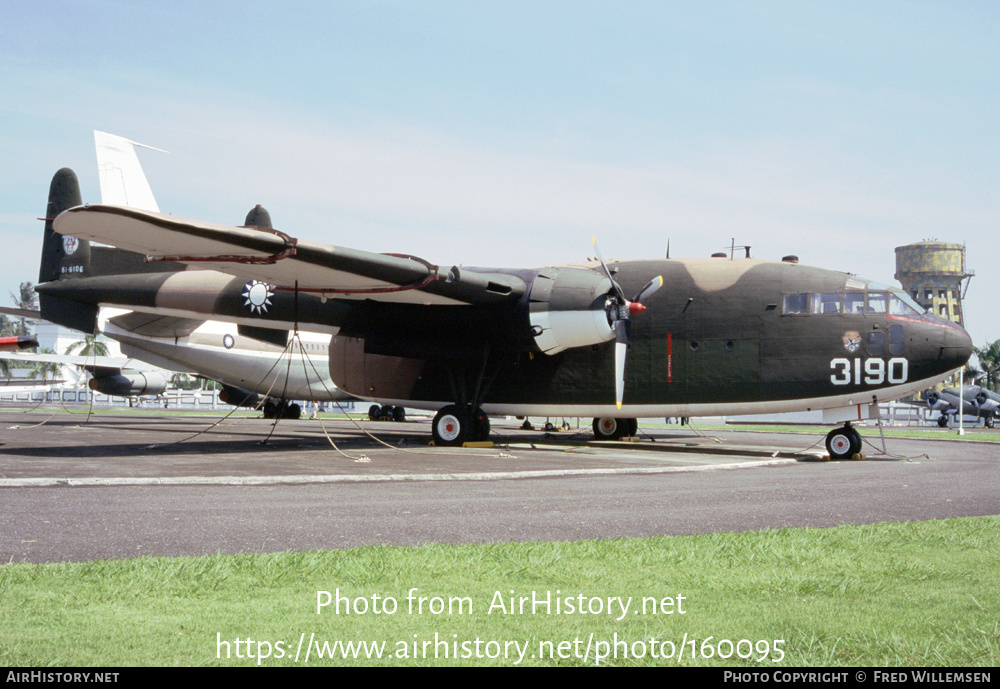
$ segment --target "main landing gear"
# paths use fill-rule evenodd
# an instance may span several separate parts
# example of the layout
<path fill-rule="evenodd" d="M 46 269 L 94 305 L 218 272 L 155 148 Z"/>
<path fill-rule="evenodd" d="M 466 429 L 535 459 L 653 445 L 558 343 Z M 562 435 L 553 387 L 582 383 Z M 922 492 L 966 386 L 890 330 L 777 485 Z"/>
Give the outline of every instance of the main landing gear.
<path fill-rule="evenodd" d="M 296 403 L 290 403 L 286 400 L 275 400 L 270 398 L 265 401 L 262 409 L 264 418 L 269 419 L 277 418 L 294 420 L 301 418 L 301 406 Z"/>
<path fill-rule="evenodd" d="M 467 442 L 483 442 L 488 440 L 490 431 L 490 424 L 489 419 L 481 409 L 465 405 L 450 404 L 440 409 L 435 416 L 432 423 L 432 433 L 435 444 L 441 446 L 460 446 Z"/>
<path fill-rule="evenodd" d="M 369 409 L 368 415 L 370 420 L 375 421 L 384 421 L 405 422 L 405 411 L 404 407 L 398 406 L 373 404 Z"/>
<path fill-rule="evenodd" d="M 603 418 L 595 418 L 593 424 L 594 435 L 596 440 L 617 440 L 627 436 L 632 437 L 637 435 L 638 429 L 638 423 L 637 419 L 631 418 L 621 419 L 607 417 Z"/>
<path fill-rule="evenodd" d="M 829 433 L 826 439 L 826 445 L 830 458 L 836 460 L 849 459 L 860 453 L 862 442 L 861 437 L 857 430 L 852 427 L 850 423 L 846 423 L 843 428 L 835 429 Z"/>

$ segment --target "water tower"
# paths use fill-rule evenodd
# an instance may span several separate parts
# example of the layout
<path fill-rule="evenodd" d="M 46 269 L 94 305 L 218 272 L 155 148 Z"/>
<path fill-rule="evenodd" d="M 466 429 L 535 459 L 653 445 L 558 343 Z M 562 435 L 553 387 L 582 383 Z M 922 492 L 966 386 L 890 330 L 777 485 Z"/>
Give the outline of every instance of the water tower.
<path fill-rule="evenodd" d="M 975 273 L 965 267 L 965 245 L 926 241 L 896 248 L 896 278 L 904 289 L 920 304 L 933 313 L 964 326 L 962 303 L 962 282 L 971 278 Z"/>

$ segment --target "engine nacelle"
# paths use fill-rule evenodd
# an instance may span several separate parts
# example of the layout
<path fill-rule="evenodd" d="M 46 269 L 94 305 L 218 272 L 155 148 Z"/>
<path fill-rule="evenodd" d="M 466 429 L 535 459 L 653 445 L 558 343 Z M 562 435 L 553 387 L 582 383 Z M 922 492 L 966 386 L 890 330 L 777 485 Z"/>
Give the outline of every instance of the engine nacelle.
<path fill-rule="evenodd" d="M 90 389 L 107 395 L 128 397 L 148 395 L 158 395 L 163 393 L 167 386 L 167 380 L 163 374 L 152 372 L 124 372 L 119 374 L 92 378 L 89 382 Z"/>
<path fill-rule="evenodd" d="M 535 334 L 535 342 L 540 349 L 547 354 L 554 354 L 569 348 L 600 344 L 616 338 L 604 308 L 584 311 L 543 311 L 532 313 L 530 320 Z"/>
<path fill-rule="evenodd" d="M 260 404 L 261 396 L 257 393 L 226 385 L 222 385 L 222 389 L 219 395 L 219 400 L 230 405 L 238 407 L 246 407 L 255 408 Z"/>
<path fill-rule="evenodd" d="M 976 402 L 982 411 L 996 411 L 1000 405 L 999 401 L 990 397 L 985 391 L 981 391 L 976 397 Z"/>
<path fill-rule="evenodd" d="M 613 285 L 607 277 L 590 270 L 575 268 L 546 268 L 539 272 L 532 285 L 529 303 L 529 321 L 534 342 L 541 352 L 552 355 L 570 348 L 600 344 L 615 338 L 615 333 L 607 313 L 607 296 Z"/>

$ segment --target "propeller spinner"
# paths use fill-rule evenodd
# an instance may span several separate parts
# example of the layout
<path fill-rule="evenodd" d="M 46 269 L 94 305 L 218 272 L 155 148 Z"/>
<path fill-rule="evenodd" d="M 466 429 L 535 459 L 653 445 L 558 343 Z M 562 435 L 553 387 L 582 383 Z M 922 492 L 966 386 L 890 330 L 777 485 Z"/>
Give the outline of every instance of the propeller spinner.
<path fill-rule="evenodd" d="M 613 292 L 608 295 L 606 306 L 609 321 L 614 329 L 616 338 L 615 351 L 615 378 L 616 402 L 618 409 L 622 407 L 624 388 L 625 363 L 629 341 L 629 321 L 631 317 L 643 313 L 647 307 L 641 302 L 656 292 L 663 284 L 662 275 L 651 279 L 630 301 L 626 298 L 622 289 L 612 275 L 605 262 L 596 241 L 596 238 L 592 238 L 595 253 L 613 287 Z"/>

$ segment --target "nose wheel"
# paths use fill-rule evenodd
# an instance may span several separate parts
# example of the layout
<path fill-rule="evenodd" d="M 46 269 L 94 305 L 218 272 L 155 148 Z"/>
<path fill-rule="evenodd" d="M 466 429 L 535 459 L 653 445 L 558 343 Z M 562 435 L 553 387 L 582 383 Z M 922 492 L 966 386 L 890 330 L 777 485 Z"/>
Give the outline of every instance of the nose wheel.
<path fill-rule="evenodd" d="M 860 434 L 850 424 L 846 424 L 843 428 L 836 429 L 830 432 L 826 439 L 826 445 L 830 458 L 836 460 L 849 459 L 860 453 L 862 443 Z"/>

